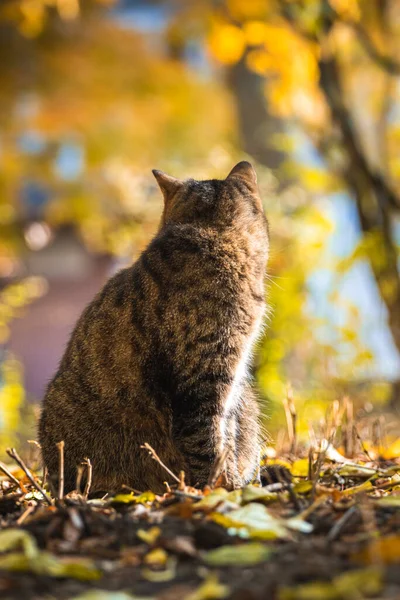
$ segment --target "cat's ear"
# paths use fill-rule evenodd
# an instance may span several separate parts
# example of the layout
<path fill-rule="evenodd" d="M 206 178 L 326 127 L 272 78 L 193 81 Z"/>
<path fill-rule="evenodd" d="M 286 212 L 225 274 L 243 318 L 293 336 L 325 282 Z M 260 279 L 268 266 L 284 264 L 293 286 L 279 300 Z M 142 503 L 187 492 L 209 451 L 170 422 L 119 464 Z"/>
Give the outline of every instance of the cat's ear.
<path fill-rule="evenodd" d="M 241 161 L 232 169 L 226 179 L 236 178 L 241 179 L 247 183 L 251 187 L 249 188 L 257 189 L 257 176 L 255 171 L 252 165 L 247 161 Z"/>
<path fill-rule="evenodd" d="M 154 169 L 152 172 L 157 181 L 158 184 L 164 197 L 165 202 L 166 202 L 175 195 L 176 192 L 182 187 L 183 183 L 182 181 L 174 177 L 170 176 L 163 172 L 159 170 Z"/>

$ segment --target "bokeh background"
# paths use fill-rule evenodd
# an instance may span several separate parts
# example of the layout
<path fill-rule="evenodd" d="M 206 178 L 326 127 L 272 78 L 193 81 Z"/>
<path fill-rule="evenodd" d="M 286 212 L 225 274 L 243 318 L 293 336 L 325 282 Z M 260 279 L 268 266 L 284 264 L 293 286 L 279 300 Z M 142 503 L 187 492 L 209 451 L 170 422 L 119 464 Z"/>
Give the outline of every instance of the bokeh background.
<path fill-rule="evenodd" d="M 82 309 L 112 273 L 136 258 L 156 230 L 162 202 L 150 170 L 157 167 L 179 177 L 224 177 L 236 161 L 247 158 L 255 164 L 271 229 L 272 245 L 268 282 L 269 321 L 255 356 L 254 369 L 270 430 L 277 437 L 285 418 L 284 401 L 288 394 L 295 399 L 300 430 L 306 432 L 311 421 L 323 420 L 329 404 L 348 395 L 359 416 L 393 414 L 400 411 L 400 3 L 393 0 L 1 0 L 0 11 L 0 448 L 35 436 L 35 421 L 46 384 L 55 370 L 69 334 Z"/>

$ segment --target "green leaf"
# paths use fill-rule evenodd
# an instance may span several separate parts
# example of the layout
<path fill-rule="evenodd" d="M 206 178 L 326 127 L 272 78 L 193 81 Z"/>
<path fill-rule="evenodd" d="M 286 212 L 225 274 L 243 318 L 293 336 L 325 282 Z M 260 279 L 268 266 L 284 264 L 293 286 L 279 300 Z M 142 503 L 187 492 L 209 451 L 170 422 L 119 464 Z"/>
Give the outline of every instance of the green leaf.
<path fill-rule="evenodd" d="M 195 510 L 202 509 L 212 509 L 216 507 L 219 503 L 223 501 L 227 498 L 229 494 L 227 490 L 223 488 L 216 488 L 208 495 L 203 497 L 200 501 L 195 504 Z"/>
<path fill-rule="evenodd" d="M 222 546 L 214 550 L 207 552 L 203 557 L 204 562 L 211 566 L 249 566 L 261 563 L 268 559 L 272 551 L 264 545 L 258 542 L 251 543 L 234 546 L 230 545 L 226 546 Z"/>
<path fill-rule="evenodd" d="M 2 552 L 22 548 L 23 552 L 23 555 L 30 559 L 35 558 L 39 553 L 36 541 L 31 534 L 21 529 L 11 528 L 0 532 L 0 548 Z"/>
<path fill-rule="evenodd" d="M 379 506 L 390 508 L 399 508 L 400 510 L 400 495 L 392 495 L 384 497 L 375 500 L 375 504 Z"/>
<path fill-rule="evenodd" d="M 151 491 L 147 491 L 137 496 L 132 492 L 128 494 L 118 494 L 111 499 L 111 503 L 124 504 L 129 504 L 133 503 L 140 504 L 145 504 L 154 502 L 156 498 L 155 494 Z"/>
<path fill-rule="evenodd" d="M 67 577 L 84 581 L 96 580 L 100 578 L 102 574 L 91 560 L 82 558 L 76 559 L 60 559 L 48 552 L 42 551 L 33 557 L 29 557 L 22 553 L 11 553 L 0 557 L 0 569 L 19 572 L 31 572 L 38 575 L 46 575 L 52 577 Z"/>
<path fill-rule="evenodd" d="M 285 588 L 281 589 L 278 596 L 278 600 L 346 600 L 352 598 L 356 598 L 373 597 L 380 593 L 383 585 L 382 570 L 375 568 L 353 570 L 342 574 L 336 577 L 330 582 L 314 582 L 301 585 L 291 588 Z"/>
<path fill-rule="evenodd" d="M 275 492 L 270 492 L 261 487 L 258 487 L 253 485 L 249 485 L 244 487 L 242 493 L 242 500 L 245 505 L 253 501 L 257 502 L 266 503 L 271 503 L 277 501 L 279 495 Z"/>

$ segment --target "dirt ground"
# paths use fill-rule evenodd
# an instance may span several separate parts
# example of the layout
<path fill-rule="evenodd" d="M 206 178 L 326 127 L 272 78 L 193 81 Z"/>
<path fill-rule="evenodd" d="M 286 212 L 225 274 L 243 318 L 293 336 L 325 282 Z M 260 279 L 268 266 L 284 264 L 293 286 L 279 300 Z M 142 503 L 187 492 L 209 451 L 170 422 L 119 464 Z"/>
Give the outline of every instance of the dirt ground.
<path fill-rule="evenodd" d="M 8 465 L 0 480 L 0 598 L 33 600 L 38 598 L 120 600 L 144 598 L 199 600 L 226 598 L 233 600 L 340 600 L 370 598 L 400 599 L 400 462 L 398 458 L 369 460 L 361 456 L 349 461 L 333 449 L 309 458 L 285 456 L 270 468 L 263 486 L 249 485 L 241 490 L 229 491 L 223 488 L 221 478 L 213 489 L 196 490 L 181 484 L 161 497 L 148 492 L 140 494 L 125 489 L 116 495 L 92 499 L 76 492 L 61 499 L 53 499 L 41 486 L 41 478 L 31 474 L 35 487 L 19 464 Z"/>

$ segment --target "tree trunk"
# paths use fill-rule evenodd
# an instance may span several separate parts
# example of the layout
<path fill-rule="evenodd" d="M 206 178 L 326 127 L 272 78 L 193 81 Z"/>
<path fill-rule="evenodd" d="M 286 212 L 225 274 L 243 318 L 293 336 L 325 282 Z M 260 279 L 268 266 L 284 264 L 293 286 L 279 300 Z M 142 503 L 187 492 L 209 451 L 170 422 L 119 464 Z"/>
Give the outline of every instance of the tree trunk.
<path fill-rule="evenodd" d="M 265 94 L 266 79 L 248 69 L 244 56 L 241 61 L 230 67 L 228 71 L 228 84 L 235 99 L 241 143 L 244 151 L 253 157 L 256 161 L 272 170 L 281 184 L 288 183 L 283 178 L 279 169 L 282 165 L 286 157 L 284 152 L 277 147 L 277 137 L 285 133 L 283 121 L 270 113 Z"/>

